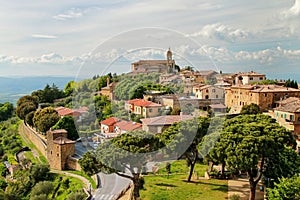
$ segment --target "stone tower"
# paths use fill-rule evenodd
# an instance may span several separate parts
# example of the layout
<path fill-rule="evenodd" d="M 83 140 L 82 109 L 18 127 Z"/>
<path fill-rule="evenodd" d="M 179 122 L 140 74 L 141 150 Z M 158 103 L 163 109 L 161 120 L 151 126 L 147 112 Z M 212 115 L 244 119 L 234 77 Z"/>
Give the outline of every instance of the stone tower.
<path fill-rule="evenodd" d="M 172 51 L 169 49 L 171 48 L 169 48 L 166 55 L 167 57 L 167 64 L 169 68 L 169 73 L 175 72 L 174 71 L 174 66 L 175 68 L 174 63 L 172 56 Z"/>
<path fill-rule="evenodd" d="M 69 157 L 75 154 L 75 141 L 74 141 L 67 139 L 67 131 L 63 129 L 55 130 L 51 130 L 47 132 L 47 157 L 50 167 L 50 168 L 59 170 L 68 169 L 68 165 L 67 165 Z"/>

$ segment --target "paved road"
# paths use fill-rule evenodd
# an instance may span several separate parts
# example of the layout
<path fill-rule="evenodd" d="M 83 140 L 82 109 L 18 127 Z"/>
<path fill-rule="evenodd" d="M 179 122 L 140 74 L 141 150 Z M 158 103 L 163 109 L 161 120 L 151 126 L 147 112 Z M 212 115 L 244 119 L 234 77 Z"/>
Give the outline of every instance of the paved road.
<path fill-rule="evenodd" d="M 117 198 L 121 192 L 127 188 L 131 183 L 131 181 L 116 174 L 109 174 L 99 173 L 98 176 L 100 178 L 99 187 L 95 192 L 92 199 L 95 200 L 113 200 L 117 199 Z"/>

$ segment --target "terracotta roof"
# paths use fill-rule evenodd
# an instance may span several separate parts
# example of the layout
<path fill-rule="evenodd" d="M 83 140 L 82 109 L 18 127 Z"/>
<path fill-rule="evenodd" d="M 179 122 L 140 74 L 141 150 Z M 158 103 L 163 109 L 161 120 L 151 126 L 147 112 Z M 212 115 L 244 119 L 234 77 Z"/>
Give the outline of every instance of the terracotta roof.
<path fill-rule="evenodd" d="M 100 122 L 100 124 L 104 124 L 110 126 L 111 126 L 120 121 L 121 120 L 115 117 L 111 117 L 107 119 Z"/>
<path fill-rule="evenodd" d="M 255 73 L 257 72 L 252 71 L 250 72 L 240 72 L 236 74 L 234 75 L 236 76 L 240 76 L 238 75 L 245 76 L 265 76 L 265 74 Z"/>
<path fill-rule="evenodd" d="M 294 113 L 299 112 L 300 112 L 300 98 L 295 97 L 292 97 L 285 99 L 281 101 L 277 101 L 280 103 L 280 106 L 273 109 L 279 111 Z"/>
<path fill-rule="evenodd" d="M 120 130 L 125 131 L 130 131 L 134 130 L 139 129 L 142 127 L 142 124 L 130 121 L 126 121 L 122 120 L 122 121 L 116 123 L 115 126 L 120 128 Z"/>
<path fill-rule="evenodd" d="M 146 125 L 170 125 L 176 122 L 185 121 L 193 118 L 193 116 L 189 115 L 167 115 L 165 116 L 160 116 L 151 118 L 147 118 L 141 119 L 142 123 Z"/>
<path fill-rule="evenodd" d="M 54 140 L 52 141 L 56 144 L 71 144 L 76 142 L 74 141 L 73 141 L 67 138 L 63 137 L 59 137 Z"/>
<path fill-rule="evenodd" d="M 61 107 L 57 107 L 59 108 L 55 108 L 55 109 L 58 113 L 59 116 L 68 116 L 66 115 L 79 116 L 80 114 L 81 113 L 75 110 L 73 110 L 69 108 Z"/>
<path fill-rule="evenodd" d="M 203 76 L 207 76 L 212 75 L 218 73 L 212 70 L 203 70 L 201 71 L 197 71 Z"/>
<path fill-rule="evenodd" d="M 134 100 L 130 100 L 126 103 L 133 104 L 134 106 L 149 107 L 162 107 L 162 105 L 160 104 L 154 103 L 150 101 L 148 101 L 141 99 L 132 99 Z"/>
<path fill-rule="evenodd" d="M 280 103 L 278 104 L 284 105 L 290 103 L 296 102 L 299 101 L 300 98 L 296 97 L 291 97 L 278 101 L 274 102 L 276 103 Z"/>
<path fill-rule="evenodd" d="M 271 84 L 267 85 L 261 85 L 255 84 L 257 85 L 236 85 L 232 86 L 229 88 L 227 88 L 227 90 L 232 88 L 235 89 L 248 89 L 252 91 L 250 92 L 295 92 L 300 91 L 299 89 L 292 88 L 276 85 Z"/>

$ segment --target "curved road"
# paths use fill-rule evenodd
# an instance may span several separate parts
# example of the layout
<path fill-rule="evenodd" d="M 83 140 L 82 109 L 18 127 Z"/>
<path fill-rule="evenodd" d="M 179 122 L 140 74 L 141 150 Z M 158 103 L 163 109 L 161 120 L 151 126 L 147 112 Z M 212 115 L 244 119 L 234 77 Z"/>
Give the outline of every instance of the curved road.
<path fill-rule="evenodd" d="M 120 176 L 116 174 L 110 174 L 98 173 L 97 175 L 99 179 L 99 188 L 96 190 L 94 195 L 93 196 L 92 200 L 114 200 L 118 198 L 122 191 L 128 188 L 131 183 L 132 182 L 128 179 Z"/>

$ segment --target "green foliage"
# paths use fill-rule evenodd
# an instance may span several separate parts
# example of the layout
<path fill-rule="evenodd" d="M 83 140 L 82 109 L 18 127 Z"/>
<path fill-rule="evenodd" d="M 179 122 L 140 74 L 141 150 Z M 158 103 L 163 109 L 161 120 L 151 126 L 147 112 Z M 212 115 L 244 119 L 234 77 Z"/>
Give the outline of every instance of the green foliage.
<path fill-rule="evenodd" d="M 253 103 L 252 103 L 248 105 L 244 105 L 242 108 L 240 113 L 243 114 L 257 114 L 261 113 L 260 108 L 257 104 Z"/>
<path fill-rule="evenodd" d="M 238 195 L 236 194 L 232 194 L 234 195 L 231 195 L 229 199 L 232 200 L 240 200 L 242 198 Z"/>
<path fill-rule="evenodd" d="M 293 146 L 296 144 L 291 132 L 286 130 L 285 128 L 278 125 L 274 119 L 266 115 L 258 114 L 260 115 L 241 115 L 228 120 L 225 122 L 225 126 L 220 139 L 215 146 L 217 152 L 222 152 L 219 158 L 221 163 L 225 162 L 230 169 L 248 172 L 250 188 L 255 188 L 256 185 L 264 172 L 265 166 L 269 166 L 269 170 L 272 163 L 267 161 L 275 155 L 276 155 L 285 148 L 285 144 Z M 255 194 L 255 190 L 251 190 L 251 198 L 253 198 Z M 257 167 L 259 162 L 261 162 L 261 167 Z"/>
<path fill-rule="evenodd" d="M 50 86 L 47 84 L 43 90 L 39 90 L 32 92 L 32 94 L 30 95 L 38 97 L 38 102 L 41 103 L 54 103 L 52 102 L 56 99 L 63 98 L 64 96 L 64 92 L 61 90 L 54 84 L 51 86 Z"/>
<path fill-rule="evenodd" d="M 268 189 L 267 191 L 268 199 L 271 200 L 293 200 L 300 199 L 300 174 L 299 174 L 289 178 L 281 178 L 279 181 L 279 183 L 275 183 L 275 187 L 272 189 Z"/>
<path fill-rule="evenodd" d="M 58 122 L 60 118 L 57 112 L 51 107 L 46 107 L 46 108 L 36 111 L 33 118 L 33 123 L 38 130 L 42 132 L 46 132 L 47 131 Z"/>
<path fill-rule="evenodd" d="M 34 96 L 30 96 L 28 95 L 20 98 L 17 103 L 16 112 L 17 116 L 21 119 L 25 120 L 27 114 L 29 114 L 31 112 L 36 110 L 38 106 L 38 98 Z"/>
<path fill-rule="evenodd" d="M 68 82 L 65 86 L 64 91 L 65 96 L 69 96 L 73 93 L 74 89 L 75 82 L 73 81 Z"/>
<path fill-rule="evenodd" d="M 1 177 L 0 178 L 0 189 L 5 190 L 5 189 L 7 186 L 8 185 L 5 179 Z"/>
<path fill-rule="evenodd" d="M 1 102 L 0 105 L 0 121 L 4 121 L 10 118 L 11 117 L 12 117 L 14 109 L 13 106 L 14 105 L 8 102 L 7 102 L 3 104 Z"/>
<path fill-rule="evenodd" d="M 300 173 L 300 156 L 291 147 L 285 146 L 281 151 L 277 152 L 272 156 L 271 156 L 267 159 L 267 163 L 266 168 L 264 174 L 264 176 L 272 180 L 276 183 L 277 182 L 279 182 L 279 178 L 284 177 L 284 178 L 288 178 Z M 270 182 L 266 183 L 269 187 L 273 187 L 273 181 L 272 182 L 268 181 Z"/>
<path fill-rule="evenodd" d="M 74 120 L 72 116 L 66 116 L 62 118 L 52 127 L 55 130 L 60 129 L 64 129 L 68 132 L 68 136 L 67 137 L 72 140 L 75 140 L 79 138 L 79 137 L 76 126 L 75 125 Z"/>
<path fill-rule="evenodd" d="M 298 89 L 298 85 L 297 81 L 288 79 L 285 83 L 284 86 L 293 88 Z"/>
<path fill-rule="evenodd" d="M 90 152 L 86 152 L 83 156 L 83 157 L 79 159 L 78 163 L 80 164 L 81 168 L 86 174 L 90 176 L 99 172 L 101 167 L 100 165 L 97 161 L 95 156 Z"/>
<path fill-rule="evenodd" d="M 31 197 L 38 196 L 43 194 L 47 196 L 53 191 L 54 187 L 53 183 L 49 181 L 41 181 L 43 182 L 39 182 L 32 188 L 31 193 Z"/>
<path fill-rule="evenodd" d="M 178 123 L 179 124 L 174 124 L 163 132 L 161 136 L 161 140 L 166 144 L 171 144 L 168 148 L 169 153 L 174 152 L 182 152 L 185 159 L 186 157 L 187 164 L 190 168 L 189 176 L 188 177 L 188 181 L 191 181 L 191 179 L 194 169 L 196 163 L 199 159 L 199 153 L 198 146 L 202 141 L 204 137 L 207 133 L 210 122 L 209 118 L 199 117 L 201 118 L 196 118 Z M 182 148 L 187 148 L 183 153 Z"/>
<path fill-rule="evenodd" d="M 147 90 L 153 89 L 158 90 L 160 89 L 158 84 L 154 84 L 152 83 L 157 83 L 159 80 L 159 74 L 155 73 L 151 73 L 153 74 L 141 74 L 134 76 L 124 76 L 117 85 L 114 91 L 115 97 L 119 100 L 126 100 L 134 98 L 141 98 L 144 91 Z M 161 91 L 163 91 L 164 90 L 159 90 Z"/>
<path fill-rule="evenodd" d="M 135 198 L 139 198 L 139 180 L 140 174 L 145 164 L 145 161 L 149 159 L 149 155 L 146 155 L 146 153 L 150 153 L 156 151 L 163 145 L 159 139 L 159 138 L 149 133 L 139 130 L 137 131 L 131 131 L 121 135 L 107 142 L 100 144 L 96 150 L 96 158 L 100 165 L 100 170 L 105 171 L 111 173 L 115 172 L 119 175 L 129 179 L 133 181 L 134 185 L 134 194 Z M 132 176 L 125 174 L 119 172 L 123 172 L 126 167 L 132 174 Z"/>
<path fill-rule="evenodd" d="M 67 200 L 81 200 L 86 199 L 86 194 L 83 192 L 73 192 L 75 193 L 71 193 L 68 197 Z"/>
<path fill-rule="evenodd" d="M 50 170 L 49 165 L 39 164 L 34 164 L 36 165 L 32 165 L 29 170 L 29 176 L 31 180 L 32 180 L 34 184 L 40 181 L 47 180 L 48 176 L 49 176 L 49 172 Z"/>
<path fill-rule="evenodd" d="M 278 85 L 279 83 L 277 81 L 273 80 L 263 80 L 259 82 L 254 82 L 251 84 L 265 85 Z"/>

